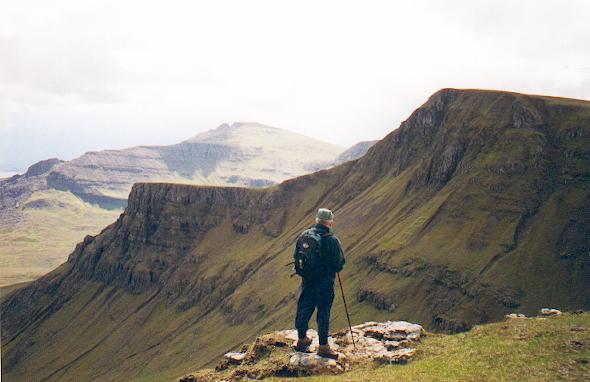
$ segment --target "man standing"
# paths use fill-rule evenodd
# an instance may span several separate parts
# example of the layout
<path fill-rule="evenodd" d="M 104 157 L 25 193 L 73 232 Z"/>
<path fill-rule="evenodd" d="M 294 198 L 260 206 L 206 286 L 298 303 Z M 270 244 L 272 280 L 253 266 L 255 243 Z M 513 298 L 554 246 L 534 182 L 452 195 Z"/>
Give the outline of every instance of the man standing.
<path fill-rule="evenodd" d="M 345 262 L 344 255 L 339 240 L 330 232 L 334 222 L 334 214 L 329 209 L 319 208 L 316 217 L 316 224 L 302 233 L 298 238 L 294 252 L 295 270 L 302 278 L 296 316 L 295 325 L 298 332 L 298 340 L 295 347 L 297 351 L 306 351 L 311 343 L 311 339 L 306 335 L 309 321 L 315 309 L 317 308 L 317 320 L 319 339 L 319 346 L 317 354 L 321 356 L 337 359 L 338 355 L 329 348 L 328 339 L 330 312 L 334 297 L 334 282 L 335 274 L 343 269 Z"/>

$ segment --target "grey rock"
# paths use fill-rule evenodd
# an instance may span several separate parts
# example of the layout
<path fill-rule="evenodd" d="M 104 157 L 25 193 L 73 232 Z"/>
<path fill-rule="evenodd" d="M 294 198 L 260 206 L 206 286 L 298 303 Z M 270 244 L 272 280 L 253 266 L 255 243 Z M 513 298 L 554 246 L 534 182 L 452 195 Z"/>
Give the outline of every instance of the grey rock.
<path fill-rule="evenodd" d="M 513 313 L 505 315 L 505 319 L 509 320 L 514 319 L 520 319 L 527 318 L 526 315 L 518 313 Z"/>
<path fill-rule="evenodd" d="M 540 310 L 540 314 L 544 316 L 548 316 L 561 315 L 562 313 L 561 311 L 553 308 L 543 308 Z"/>

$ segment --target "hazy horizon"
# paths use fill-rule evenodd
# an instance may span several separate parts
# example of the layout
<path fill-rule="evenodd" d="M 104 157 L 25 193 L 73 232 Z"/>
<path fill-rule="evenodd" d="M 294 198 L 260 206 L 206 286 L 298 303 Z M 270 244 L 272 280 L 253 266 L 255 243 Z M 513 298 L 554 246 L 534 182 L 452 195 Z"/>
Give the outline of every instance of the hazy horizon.
<path fill-rule="evenodd" d="M 269 1 L 203 3 L 184 1 L 131 1 L 127 2 L 62 0 L 56 2 L 24 1 L 0 4 L 0 47 L 5 54 L 0 66 L 0 171 L 22 171 L 37 161 L 53 157 L 72 159 L 87 151 L 146 145 L 174 144 L 226 122 L 253 121 L 300 133 L 346 147 L 363 140 L 379 139 L 394 129 L 434 92 L 442 88 L 481 88 L 584 99 L 590 99 L 590 24 L 586 19 L 590 11 L 590 1 L 525 1 L 521 2 L 417 1 L 410 4 L 331 2 L 282 3 Z"/>

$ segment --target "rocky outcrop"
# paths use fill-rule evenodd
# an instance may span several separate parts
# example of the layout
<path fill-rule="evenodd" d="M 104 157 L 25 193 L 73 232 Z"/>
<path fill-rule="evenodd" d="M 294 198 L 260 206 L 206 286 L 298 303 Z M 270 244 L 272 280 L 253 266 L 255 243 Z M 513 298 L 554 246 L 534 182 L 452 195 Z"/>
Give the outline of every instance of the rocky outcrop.
<path fill-rule="evenodd" d="M 362 361 L 372 361 L 378 364 L 397 364 L 409 362 L 417 350 L 412 347 L 425 333 L 421 326 L 402 321 L 389 321 L 381 323 L 369 322 L 352 327 L 353 342 L 350 331 L 342 330 L 333 334 L 329 339 L 330 347 L 339 354 L 337 360 L 316 355 L 319 340 L 316 330 L 308 330 L 308 336 L 313 340 L 308 352 L 298 352 L 291 350 L 297 339 L 297 332 L 293 330 L 282 330 L 257 338 L 252 345 L 243 347 L 241 351 L 226 353 L 220 364 L 213 370 L 205 370 L 185 376 L 179 382 L 241 381 L 245 379 L 260 379 L 272 376 L 282 377 L 339 374 L 353 369 Z"/>
<path fill-rule="evenodd" d="M 14 214 L 16 206 L 21 204 L 36 191 L 45 190 L 48 188 L 45 176 L 49 172 L 56 166 L 64 162 L 54 158 L 35 163 L 29 167 L 25 174 L 19 175 L 15 175 L 6 179 L 0 180 L 0 217 L 4 214 Z"/>
<path fill-rule="evenodd" d="M 29 167 L 24 175 L 26 177 L 38 176 L 47 173 L 57 165 L 65 162 L 56 158 L 52 158 L 50 159 L 40 161 Z"/>
<path fill-rule="evenodd" d="M 386 310 L 390 312 L 394 311 L 396 307 L 392 298 L 376 291 L 368 289 L 360 288 L 357 293 L 357 302 L 367 302 L 371 304 L 377 308 L 377 309 Z"/>

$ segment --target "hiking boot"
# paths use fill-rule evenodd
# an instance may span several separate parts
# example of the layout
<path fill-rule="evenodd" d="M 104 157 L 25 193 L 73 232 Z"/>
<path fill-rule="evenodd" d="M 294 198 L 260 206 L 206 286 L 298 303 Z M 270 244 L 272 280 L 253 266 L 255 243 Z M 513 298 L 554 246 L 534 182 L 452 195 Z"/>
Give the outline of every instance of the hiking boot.
<path fill-rule="evenodd" d="M 322 357 L 329 358 L 337 360 L 339 357 L 338 353 L 334 352 L 330 347 L 330 346 L 326 344 L 327 345 L 321 345 L 319 346 L 317 351 L 317 355 Z"/>
<path fill-rule="evenodd" d="M 299 352 L 304 352 L 308 349 L 312 342 L 312 339 L 308 337 L 299 338 L 295 346 L 295 350 Z"/>

